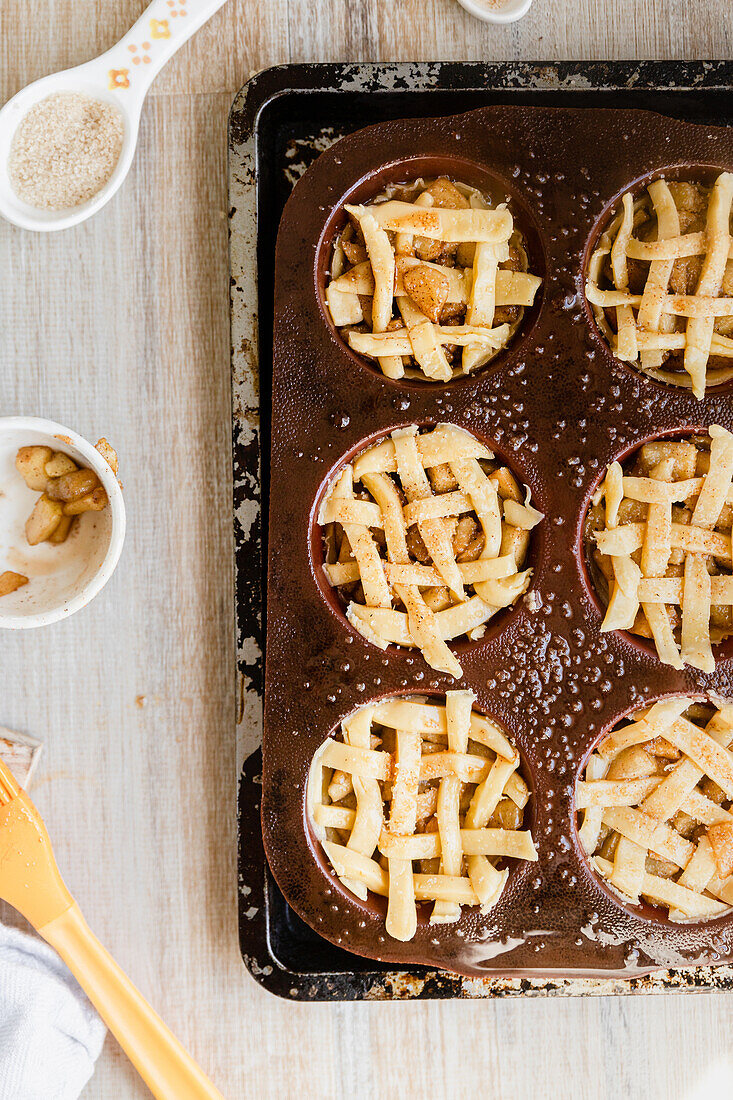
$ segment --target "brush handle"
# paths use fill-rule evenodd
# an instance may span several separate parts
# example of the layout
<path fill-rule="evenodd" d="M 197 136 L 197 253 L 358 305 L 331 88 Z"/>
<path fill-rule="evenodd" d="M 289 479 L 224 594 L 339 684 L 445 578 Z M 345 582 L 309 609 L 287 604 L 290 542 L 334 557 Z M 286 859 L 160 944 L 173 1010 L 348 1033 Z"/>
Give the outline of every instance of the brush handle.
<path fill-rule="evenodd" d="M 222 1096 L 90 930 L 75 902 L 71 908 L 37 930 L 58 953 L 70 969 L 157 1100 L 223 1100 Z"/>

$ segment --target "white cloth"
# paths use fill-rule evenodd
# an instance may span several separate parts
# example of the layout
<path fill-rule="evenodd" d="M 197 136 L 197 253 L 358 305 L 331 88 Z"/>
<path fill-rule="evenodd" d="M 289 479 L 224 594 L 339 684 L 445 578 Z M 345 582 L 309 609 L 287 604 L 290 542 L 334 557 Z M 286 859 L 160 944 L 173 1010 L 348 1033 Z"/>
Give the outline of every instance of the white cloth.
<path fill-rule="evenodd" d="M 0 1100 L 76 1100 L 93 1073 L 94 1065 L 103 1045 L 106 1028 L 78 984 L 56 953 L 40 938 L 0 925 Z"/>

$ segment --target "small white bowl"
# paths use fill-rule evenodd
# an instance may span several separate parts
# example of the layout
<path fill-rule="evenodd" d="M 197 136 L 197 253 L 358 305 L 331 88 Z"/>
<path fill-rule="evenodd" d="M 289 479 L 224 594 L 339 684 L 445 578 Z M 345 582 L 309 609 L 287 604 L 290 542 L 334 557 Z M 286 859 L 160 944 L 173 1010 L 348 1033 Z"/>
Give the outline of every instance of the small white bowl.
<path fill-rule="evenodd" d="M 126 516 L 121 488 L 108 462 L 90 443 L 71 430 L 50 420 L 28 417 L 0 417 L 0 573 L 9 570 L 27 575 L 31 583 L 0 599 L 0 628 L 22 629 L 47 625 L 67 617 L 84 607 L 99 593 L 113 573 L 119 560 L 125 536 Z M 110 502 L 102 512 L 85 512 L 67 541 L 59 545 L 43 543 L 32 548 L 25 537 L 25 524 L 40 494 L 28 488 L 14 465 L 19 447 L 44 444 L 68 455 L 78 464 L 94 470 L 107 493 Z"/>
<path fill-rule="evenodd" d="M 492 6 L 492 0 L 457 0 L 464 9 L 477 18 L 485 22 L 497 24 L 507 24 L 517 21 L 526 15 L 532 4 L 533 0 L 495 0 L 496 6 Z"/>

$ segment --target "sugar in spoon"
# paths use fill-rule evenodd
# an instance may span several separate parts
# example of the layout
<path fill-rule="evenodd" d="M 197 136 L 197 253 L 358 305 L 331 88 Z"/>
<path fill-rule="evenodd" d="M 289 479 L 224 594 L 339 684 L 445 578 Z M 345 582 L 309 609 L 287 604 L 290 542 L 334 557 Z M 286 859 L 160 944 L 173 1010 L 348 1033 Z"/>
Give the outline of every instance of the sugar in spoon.
<path fill-rule="evenodd" d="M 116 193 L 130 169 L 137 142 L 142 105 L 152 81 L 171 57 L 223 4 L 226 0 L 152 0 L 138 20 L 120 41 L 99 57 L 69 69 L 43 77 L 22 89 L 0 109 L 0 214 L 18 227 L 43 232 L 70 228 L 97 213 Z M 110 178 L 92 198 L 78 206 L 57 210 L 38 209 L 21 200 L 11 186 L 8 167 L 11 144 L 18 125 L 32 107 L 48 96 L 59 93 L 78 92 L 115 105 L 122 115 L 124 131 L 120 156 Z"/>

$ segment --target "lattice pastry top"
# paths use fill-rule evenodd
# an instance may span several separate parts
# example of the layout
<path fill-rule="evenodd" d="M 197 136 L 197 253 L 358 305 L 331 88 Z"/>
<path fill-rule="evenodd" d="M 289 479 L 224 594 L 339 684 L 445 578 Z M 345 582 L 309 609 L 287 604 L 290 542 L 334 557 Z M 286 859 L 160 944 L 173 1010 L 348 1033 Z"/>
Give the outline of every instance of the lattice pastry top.
<path fill-rule="evenodd" d="M 386 931 L 397 940 L 410 940 L 417 930 L 417 903 L 432 902 L 430 924 L 457 922 L 463 906 L 480 906 L 483 913 L 497 904 L 509 875 L 502 862 L 507 857 L 536 861 L 537 855 L 530 832 L 520 828 L 530 791 L 518 771 L 519 756 L 498 725 L 472 709 L 475 697 L 471 691 L 448 691 L 443 705 L 421 697 L 393 697 L 361 708 L 342 722 L 340 735 L 325 742 L 315 755 L 309 778 L 307 800 L 311 824 L 342 885 L 363 901 L 370 892 L 387 897 Z"/>
<path fill-rule="evenodd" d="M 586 293 L 598 323 L 618 359 L 640 364 L 641 370 L 660 381 L 691 388 L 698 399 L 704 395 L 706 384 L 718 384 L 733 377 L 733 244 L 730 233 L 733 192 L 733 173 L 722 172 L 711 187 L 692 182 L 654 180 L 636 200 L 629 191 L 622 198 L 622 209 L 602 235 L 589 263 Z"/>
<path fill-rule="evenodd" d="M 689 698 L 672 698 L 636 713 L 631 720 L 620 724 L 601 741 L 587 763 L 585 778 L 576 783 L 576 808 L 582 818 L 578 836 L 594 867 L 625 899 L 637 903 L 640 898 L 667 909 L 670 919 L 677 921 L 707 919 L 721 915 L 733 905 L 733 752 L 728 748 L 733 740 L 733 705 L 716 707 L 691 702 Z"/>
<path fill-rule="evenodd" d="M 442 381 L 478 370 L 510 342 L 518 327 L 525 307 L 531 306 L 542 279 L 528 273 L 528 260 L 523 240 L 505 203 L 492 208 L 481 191 L 441 178 L 394 187 L 370 205 L 345 207 L 350 222 L 336 243 L 325 299 L 333 322 L 355 352 L 376 360 L 383 373 L 390 378 L 410 377 Z"/>
<path fill-rule="evenodd" d="M 680 670 L 685 663 L 708 673 L 715 669 L 712 646 L 733 633 L 733 584 L 731 552 L 731 525 L 733 521 L 733 434 L 714 424 L 708 434 L 682 441 L 660 440 L 643 445 L 625 471 L 617 461 L 610 466 L 595 499 L 587 524 L 590 537 L 595 540 L 594 564 L 598 567 L 597 586 L 609 596 L 602 631 L 618 629 L 653 638 L 660 660 Z"/>
<path fill-rule="evenodd" d="M 529 504 L 529 489 L 521 488 L 511 473 L 472 434 L 447 423 L 431 429 L 403 428 L 361 453 L 335 477 L 320 508 L 317 520 L 324 529 L 326 577 L 342 596 L 350 623 L 371 642 L 384 650 L 388 644 L 419 648 L 430 666 L 458 678 L 462 667 L 446 642 L 465 636 L 473 640 L 481 636 L 489 619 L 500 609 L 512 605 L 528 588 L 532 570 L 524 568 L 532 528 L 544 517 Z"/>

